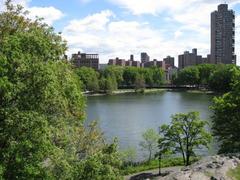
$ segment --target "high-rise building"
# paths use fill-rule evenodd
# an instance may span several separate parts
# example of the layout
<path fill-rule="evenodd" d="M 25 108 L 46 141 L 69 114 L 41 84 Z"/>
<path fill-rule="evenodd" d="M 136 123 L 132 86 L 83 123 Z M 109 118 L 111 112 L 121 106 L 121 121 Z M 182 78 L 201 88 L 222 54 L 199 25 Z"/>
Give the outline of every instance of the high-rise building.
<path fill-rule="evenodd" d="M 96 70 L 99 70 L 99 58 L 98 54 L 91 54 L 81 53 L 80 51 L 76 54 L 72 54 L 72 60 L 73 64 L 77 67 L 81 67 L 85 66 L 86 67 L 90 67 Z"/>
<path fill-rule="evenodd" d="M 167 57 L 163 59 L 163 60 L 167 66 L 172 67 L 174 67 L 175 66 L 174 61 L 174 57 L 168 56 Z"/>
<path fill-rule="evenodd" d="M 149 61 L 144 63 L 144 68 L 157 67 L 162 68 L 164 71 L 166 69 L 165 62 L 163 61 L 159 61 L 156 59 L 152 60 L 154 61 Z"/>
<path fill-rule="evenodd" d="M 133 61 L 134 61 L 134 55 L 131 54 L 130 56 L 130 60 Z"/>
<path fill-rule="evenodd" d="M 235 45 L 235 14 L 233 10 L 228 10 L 228 5 L 226 4 L 221 4 L 218 6 L 218 10 L 211 13 L 211 63 L 218 64 L 218 63 L 229 64 L 236 64 Z"/>
<path fill-rule="evenodd" d="M 149 56 L 146 52 L 142 52 L 141 55 L 141 63 L 145 63 L 150 61 L 150 57 Z"/>
<path fill-rule="evenodd" d="M 192 53 L 188 52 L 190 51 L 185 51 L 184 54 L 178 56 L 178 66 L 181 70 L 182 69 L 188 66 L 193 66 L 198 64 L 202 64 L 203 63 L 202 56 L 197 54 L 197 49 L 192 49 Z"/>
<path fill-rule="evenodd" d="M 117 57 L 114 59 L 109 59 L 108 65 L 112 65 L 121 66 L 125 66 L 126 64 L 126 60 L 124 59 L 120 59 Z"/>

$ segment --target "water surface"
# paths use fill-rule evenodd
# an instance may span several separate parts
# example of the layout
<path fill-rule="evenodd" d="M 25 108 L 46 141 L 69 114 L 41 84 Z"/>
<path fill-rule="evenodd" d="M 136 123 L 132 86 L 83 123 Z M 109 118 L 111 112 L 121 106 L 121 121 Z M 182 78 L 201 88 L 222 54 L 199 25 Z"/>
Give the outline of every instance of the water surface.
<path fill-rule="evenodd" d="M 133 94 L 126 94 L 110 96 L 104 96 L 88 97 L 87 104 L 87 124 L 93 120 L 97 120 L 108 141 L 116 137 L 118 137 L 120 148 L 125 149 L 129 147 L 133 147 L 137 149 L 138 159 L 142 159 L 144 155 L 139 146 L 139 143 L 142 139 L 142 133 L 146 131 L 147 129 L 152 128 L 158 131 L 159 126 L 163 124 L 169 124 L 171 115 L 177 113 L 185 113 L 191 111 L 199 111 L 202 119 L 210 121 L 211 112 L 209 108 L 213 96 L 200 93 L 178 92 L 165 92 L 154 94 L 141 95 Z M 213 152 L 205 150 L 200 151 L 200 154 L 210 154 Z"/>

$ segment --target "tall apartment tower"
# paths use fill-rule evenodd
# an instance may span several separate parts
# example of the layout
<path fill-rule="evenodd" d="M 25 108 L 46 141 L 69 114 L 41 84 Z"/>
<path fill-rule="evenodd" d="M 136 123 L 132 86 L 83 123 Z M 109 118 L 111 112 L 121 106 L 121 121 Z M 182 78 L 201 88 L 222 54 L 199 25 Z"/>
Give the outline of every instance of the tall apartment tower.
<path fill-rule="evenodd" d="M 189 51 L 185 51 L 184 54 L 178 56 L 178 67 L 181 69 L 186 68 L 184 67 L 192 66 L 200 64 L 204 63 L 203 62 L 202 56 L 197 54 L 197 50 L 198 49 L 194 48 L 191 53 Z"/>
<path fill-rule="evenodd" d="M 144 63 L 149 62 L 150 61 L 150 57 L 149 56 L 146 52 L 142 52 L 141 55 L 141 62 Z"/>
<path fill-rule="evenodd" d="M 218 63 L 229 64 L 236 64 L 235 45 L 235 14 L 233 10 L 228 10 L 228 5 L 226 4 L 221 4 L 218 6 L 218 10 L 211 13 L 211 63 L 218 64 Z"/>

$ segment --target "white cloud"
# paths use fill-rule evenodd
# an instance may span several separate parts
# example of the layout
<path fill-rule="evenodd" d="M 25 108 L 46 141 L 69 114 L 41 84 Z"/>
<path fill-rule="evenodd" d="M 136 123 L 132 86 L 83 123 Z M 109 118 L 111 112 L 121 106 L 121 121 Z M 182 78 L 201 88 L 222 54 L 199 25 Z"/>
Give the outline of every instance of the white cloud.
<path fill-rule="evenodd" d="M 31 7 L 30 8 L 29 3 L 31 0 L 13 0 L 13 4 L 18 4 L 22 5 L 25 9 L 29 11 L 29 13 L 28 17 L 32 19 L 35 19 L 36 17 L 37 16 L 41 18 L 44 18 L 44 22 L 50 25 L 51 25 L 57 20 L 61 19 L 64 15 L 60 10 L 55 8 L 56 7 L 49 6 L 51 7 Z M 4 10 L 4 8 L 5 0 L 0 0 L 0 11 Z"/>
<path fill-rule="evenodd" d="M 175 30 L 174 36 L 176 40 L 178 38 L 183 34 L 182 31 L 178 30 L 176 32 Z"/>
<path fill-rule="evenodd" d="M 69 24 L 64 30 L 72 33 L 76 33 L 88 31 L 95 31 L 102 30 L 106 27 L 105 26 L 110 20 L 109 18 L 113 16 L 114 16 L 113 12 L 109 10 L 105 10 L 105 11 L 91 15 L 88 16 L 83 19 L 79 20 L 71 20 Z"/>
<path fill-rule="evenodd" d="M 184 0 L 173 0 L 169 1 L 163 0 L 108 0 L 111 2 L 118 5 L 123 8 L 127 9 L 136 15 L 145 14 L 157 14 L 160 12 L 165 12 L 169 10 L 174 11 L 176 11 L 180 9 L 186 4 L 190 1 Z"/>
<path fill-rule="evenodd" d="M 219 0 L 172 0 L 170 1 L 162 0 L 107 0 L 130 12 L 134 15 L 139 15 L 150 14 L 159 17 L 159 20 L 163 15 L 167 19 L 173 23 L 179 23 L 178 27 L 175 31 L 175 38 L 179 36 L 179 32 L 182 32 L 182 35 L 186 37 L 190 33 L 195 33 L 196 35 L 195 39 L 196 41 L 200 40 L 199 44 L 203 43 L 207 45 L 205 50 L 200 48 L 200 52 L 209 53 L 210 49 L 210 13 L 217 9 L 217 5 L 220 3 Z M 240 3 L 240 0 L 228 0 L 227 2 L 232 9 L 235 5 Z M 240 51 L 240 40 L 236 39 L 236 49 L 236 53 Z M 236 31 L 236 38 L 239 38 L 237 33 L 239 28 L 237 26 Z M 240 54 L 238 54 L 239 63 L 240 65 Z"/>
<path fill-rule="evenodd" d="M 206 0 L 173 0 L 169 1 L 163 0 L 107 0 L 114 4 L 119 5 L 119 6 L 128 10 L 131 12 L 136 15 L 145 14 L 158 14 L 163 12 L 166 13 L 178 13 L 186 11 L 188 11 L 189 7 L 193 7 L 198 8 L 200 4 L 206 4 L 210 5 L 213 4 L 215 5 L 219 3 L 219 0 L 210 0 L 212 1 Z M 228 0 L 229 5 L 230 4 L 235 4 L 240 2 L 239 0 Z"/>
<path fill-rule="evenodd" d="M 127 59 L 131 53 L 132 54 L 137 55 L 135 59 L 139 59 L 140 53 L 142 51 L 148 52 L 151 56 L 151 58 L 156 58 L 160 60 L 164 57 L 168 55 L 172 55 L 176 57 L 186 49 L 184 48 L 189 48 L 189 46 L 202 48 L 202 49 L 206 48 L 206 44 L 201 42 L 196 43 L 196 41 L 191 39 L 182 40 L 176 43 L 174 37 L 176 34 L 172 33 L 172 38 L 166 37 L 162 30 L 151 28 L 150 24 L 144 22 L 142 23 L 135 21 L 127 21 L 117 20 L 114 18 L 114 14 L 111 11 L 107 10 L 96 14 L 91 15 L 79 20 L 73 20 L 64 28 L 63 33 L 64 38 L 68 41 L 69 47 L 69 55 L 78 51 L 84 51 L 90 53 L 100 53 L 100 63 L 106 63 L 110 57 L 111 58 L 119 57 Z"/>
<path fill-rule="evenodd" d="M 29 18 L 34 19 L 37 17 L 45 18 L 44 19 L 43 21 L 48 24 L 51 25 L 56 21 L 62 18 L 64 15 L 61 11 L 51 6 L 49 7 L 32 7 L 28 8 L 29 14 Z"/>

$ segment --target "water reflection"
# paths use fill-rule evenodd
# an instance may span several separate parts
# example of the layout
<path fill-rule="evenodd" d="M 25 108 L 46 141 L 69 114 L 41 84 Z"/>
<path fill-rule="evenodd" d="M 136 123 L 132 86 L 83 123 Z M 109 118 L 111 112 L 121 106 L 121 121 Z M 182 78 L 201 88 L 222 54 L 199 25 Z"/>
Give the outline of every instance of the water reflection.
<path fill-rule="evenodd" d="M 173 114 L 181 112 L 199 111 L 202 119 L 209 120 L 211 115 L 209 108 L 210 103 L 213 96 L 205 94 L 181 92 L 166 92 L 168 91 L 157 94 L 141 95 L 124 95 L 108 96 L 88 97 L 87 105 L 87 119 L 86 124 L 93 120 L 98 120 L 101 128 L 105 134 L 106 139 L 110 140 L 116 136 L 119 140 L 120 148 L 124 149 L 128 147 L 135 147 L 137 150 L 138 160 L 142 159 L 143 153 L 138 145 L 142 138 L 142 133 L 150 128 L 157 130 L 160 125 L 170 122 L 171 118 L 169 117 Z M 199 153 L 203 154 L 214 153 L 213 148 L 211 151 L 203 150 Z"/>

